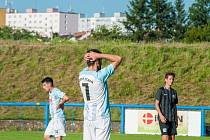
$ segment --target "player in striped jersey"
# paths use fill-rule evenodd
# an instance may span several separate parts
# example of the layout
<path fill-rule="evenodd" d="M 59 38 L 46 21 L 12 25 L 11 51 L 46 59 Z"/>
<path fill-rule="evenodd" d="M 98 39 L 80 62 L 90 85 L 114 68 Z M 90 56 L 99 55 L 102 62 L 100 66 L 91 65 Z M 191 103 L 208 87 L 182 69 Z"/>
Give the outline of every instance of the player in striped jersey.
<path fill-rule="evenodd" d="M 84 58 L 87 63 L 87 67 L 83 69 L 80 73 L 79 78 L 80 86 L 83 96 L 85 104 L 84 109 L 84 125 L 83 140 L 109 140 L 110 138 L 111 126 L 111 120 L 109 102 L 109 95 L 107 82 L 108 78 L 112 75 L 119 65 L 121 61 L 121 57 L 116 55 L 106 54 L 101 53 L 99 50 L 95 49 L 91 49 L 85 54 Z M 102 59 L 106 59 L 112 63 L 101 69 L 102 62 Z"/>
<path fill-rule="evenodd" d="M 176 129 L 178 126 L 178 121 L 176 104 L 178 104 L 178 99 L 176 89 L 175 91 L 172 87 L 174 81 L 175 75 L 174 73 L 166 73 L 165 78 L 165 86 L 160 88 L 159 89 L 156 94 L 156 102 L 155 100 L 156 109 L 158 113 L 159 123 L 162 136 L 162 140 L 175 140 L 175 135 L 177 135 L 177 131 Z"/>

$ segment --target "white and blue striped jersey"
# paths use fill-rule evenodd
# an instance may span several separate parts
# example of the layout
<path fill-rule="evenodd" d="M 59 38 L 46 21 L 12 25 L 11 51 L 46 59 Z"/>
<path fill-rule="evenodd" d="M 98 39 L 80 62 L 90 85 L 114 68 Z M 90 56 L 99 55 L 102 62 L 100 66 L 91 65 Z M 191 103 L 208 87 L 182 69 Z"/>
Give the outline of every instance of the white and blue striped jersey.
<path fill-rule="evenodd" d="M 61 99 L 64 97 L 65 93 L 63 93 L 60 89 L 56 88 L 53 88 L 52 91 L 49 92 L 49 107 L 51 118 L 65 118 L 64 110 L 60 108 L 58 109 L 55 108 L 58 106 L 58 105 Z"/>
<path fill-rule="evenodd" d="M 86 68 L 81 71 L 79 77 L 80 86 L 83 96 L 85 104 L 84 109 L 84 119 L 91 120 L 101 119 L 105 118 L 110 117 L 109 97 L 108 92 L 108 88 L 107 81 L 110 76 L 114 73 L 114 68 L 112 64 L 111 64 L 106 67 L 98 71 L 90 71 Z"/>

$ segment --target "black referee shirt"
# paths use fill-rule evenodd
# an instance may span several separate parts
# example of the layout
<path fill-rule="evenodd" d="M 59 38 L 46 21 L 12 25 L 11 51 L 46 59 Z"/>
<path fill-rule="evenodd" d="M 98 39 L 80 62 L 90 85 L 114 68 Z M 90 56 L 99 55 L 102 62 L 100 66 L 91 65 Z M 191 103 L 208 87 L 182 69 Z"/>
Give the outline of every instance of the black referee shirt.
<path fill-rule="evenodd" d="M 171 122 L 172 121 L 176 121 L 177 117 L 176 119 L 177 115 L 176 116 L 177 111 L 176 104 L 178 104 L 178 99 L 176 90 L 172 89 L 173 88 L 167 89 L 163 87 L 162 87 L 157 91 L 155 99 L 159 101 L 160 101 L 160 106 L 159 104 L 161 112 L 167 120 Z"/>

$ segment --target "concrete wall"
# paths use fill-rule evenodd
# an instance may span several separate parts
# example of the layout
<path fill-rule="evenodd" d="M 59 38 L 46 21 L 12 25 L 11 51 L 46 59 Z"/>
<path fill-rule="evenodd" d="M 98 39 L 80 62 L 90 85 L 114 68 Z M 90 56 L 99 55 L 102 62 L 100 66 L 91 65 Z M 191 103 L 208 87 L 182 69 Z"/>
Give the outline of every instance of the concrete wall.
<path fill-rule="evenodd" d="M 15 131 L 19 130 L 26 131 L 44 131 L 44 119 L 43 121 L 39 120 L 0 120 L 0 131 L 6 131 L 4 130 L 11 131 Z M 66 123 L 67 129 L 67 133 L 70 132 L 83 132 L 83 121 L 75 121 L 73 122 L 69 120 L 67 120 L 67 125 Z M 120 128 L 120 122 L 113 122 L 112 125 L 112 131 L 117 132 L 119 132 Z"/>

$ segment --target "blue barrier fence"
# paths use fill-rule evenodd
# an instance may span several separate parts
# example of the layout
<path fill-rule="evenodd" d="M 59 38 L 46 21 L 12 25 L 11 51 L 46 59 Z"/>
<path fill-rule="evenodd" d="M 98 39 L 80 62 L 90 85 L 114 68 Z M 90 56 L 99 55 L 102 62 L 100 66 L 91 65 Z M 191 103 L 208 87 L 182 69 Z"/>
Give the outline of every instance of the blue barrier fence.
<path fill-rule="evenodd" d="M 121 113 L 120 126 L 120 133 L 124 134 L 125 132 L 125 109 L 129 108 L 133 108 L 138 109 L 136 108 L 147 109 L 155 109 L 155 106 L 153 105 L 135 104 L 111 104 L 110 107 L 113 108 L 119 108 Z M 39 106 L 44 107 L 45 113 L 45 128 L 47 127 L 49 120 L 49 104 L 45 102 L 38 103 L 32 102 L 0 102 L 0 106 Z M 205 136 L 206 135 L 205 122 L 205 111 L 210 110 L 210 106 L 178 106 L 177 108 L 180 110 L 196 110 L 201 111 L 201 136 Z M 82 103 L 66 103 L 65 106 L 74 107 L 84 107 L 84 104 Z"/>

